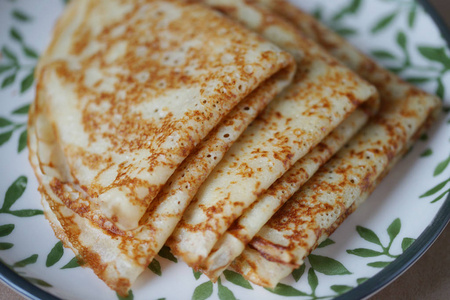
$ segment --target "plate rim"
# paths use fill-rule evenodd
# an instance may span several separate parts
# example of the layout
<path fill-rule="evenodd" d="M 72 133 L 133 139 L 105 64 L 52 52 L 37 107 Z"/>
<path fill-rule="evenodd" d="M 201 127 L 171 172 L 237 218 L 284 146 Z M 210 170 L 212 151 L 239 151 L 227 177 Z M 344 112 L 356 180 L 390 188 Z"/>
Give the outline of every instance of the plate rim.
<path fill-rule="evenodd" d="M 380 291 L 386 287 L 410 268 L 432 245 L 444 230 L 450 221 L 450 193 L 432 221 L 419 236 L 413 244 L 401 255 L 390 264 L 382 270 L 363 283 L 349 291 L 335 298 L 335 300 L 362 299 L 366 299 Z M 438 29 L 450 50 L 450 29 L 445 23 L 441 16 L 433 5 L 427 0 L 418 0 L 419 4 L 423 7 L 438 28 Z"/>
<path fill-rule="evenodd" d="M 386 287 L 405 272 L 429 249 L 444 230 L 450 221 L 450 193 L 431 222 L 408 249 L 401 255 L 386 267 L 363 283 L 343 294 L 334 298 L 336 300 L 366 299 L 375 294 Z M 0 258 L 0 280 L 7 286 L 26 298 L 34 300 L 61 300 L 61 298 L 57 297 L 33 284 L 5 265 Z M 446 25 L 441 16 L 432 4 L 427 0 L 417 0 L 431 18 L 446 42 L 450 50 L 450 28 Z"/>

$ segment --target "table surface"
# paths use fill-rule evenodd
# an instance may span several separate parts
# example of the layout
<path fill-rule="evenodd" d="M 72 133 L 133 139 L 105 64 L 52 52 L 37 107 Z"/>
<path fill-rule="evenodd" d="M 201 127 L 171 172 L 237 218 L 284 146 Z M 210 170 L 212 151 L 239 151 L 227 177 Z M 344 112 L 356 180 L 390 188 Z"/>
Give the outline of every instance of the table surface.
<path fill-rule="evenodd" d="M 444 299 L 448 299 L 450 294 L 450 226 L 447 227 L 431 247 L 416 263 L 397 279 L 369 299 L 372 300 L 407 299 L 412 300 L 426 299 L 431 300 Z M 448 27 L 450 28 L 450 0 L 429 0 L 437 8 Z M 15 300 L 22 300 L 27 299 L 0 281 L 0 299 Z"/>

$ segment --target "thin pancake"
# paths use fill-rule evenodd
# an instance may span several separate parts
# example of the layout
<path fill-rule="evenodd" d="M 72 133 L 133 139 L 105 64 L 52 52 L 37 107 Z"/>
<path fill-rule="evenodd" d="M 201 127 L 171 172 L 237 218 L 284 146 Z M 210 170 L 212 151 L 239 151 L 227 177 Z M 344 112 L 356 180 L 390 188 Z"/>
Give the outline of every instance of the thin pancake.
<path fill-rule="evenodd" d="M 309 16 L 283 1 L 261 1 L 277 12 L 296 23 L 300 29 L 316 40 L 339 59 L 355 70 L 365 78 L 376 85 L 381 95 L 381 110 L 370 123 L 363 128 L 351 142 L 313 176 L 304 187 L 291 198 L 260 231 L 241 255 L 231 266 L 254 283 L 266 286 L 274 286 L 294 269 L 303 263 L 303 259 L 314 249 L 323 238 L 331 233 L 360 203 L 364 201 L 376 186 L 414 141 L 433 120 L 440 108 L 440 100 L 406 83 L 393 74 L 380 67 L 345 41 Z"/>
<path fill-rule="evenodd" d="M 294 54 L 303 53 L 302 61 L 297 67 L 297 72 L 292 83 L 284 92 L 268 105 L 266 109 L 249 127 L 227 153 L 200 188 L 168 243 L 173 252 L 192 267 L 199 268 L 203 260 L 208 256 L 214 245 L 235 219 L 269 187 L 273 182 L 287 171 L 297 160 L 305 155 L 358 107 L 362 103 L 369 100 L 376 102 L 377 98 L 376 90 L 333 59 L 314 43 L 306 39 L 296 31 L 285 30 L 286 24 L 274 24 L 270 27 L 256 26 L 250 28 Z M 249 15 L 249 24 L 259 24 L 266 20 L 254 15 Z"/>
<path fill-rule="evenodd" d="M 77 0 L 70 4 L 56 26 L 55 35 L 38 68 L 37 77 L 46 72 L 45 100 L 41 107 L 55 133 L 55 141 L 61 149 L 67 169 L 60 181 L 72 183 L 76 189 L 84 192 L 88 210 L 95 211 L 98 219 L 105 220 L 120 229 L 129 230 L 137 227 L 139 220 L 167 180 L 179 165 L 205 136 L 241 101 L 267 79 L 293 62 L 289 55 L 256 35 L 203 6 L 188 4 L 178 1 L 105 1 Z"/>
<path fill-rule="evenodd" d="M 39 78 L 36 99 L 30 110 L 29 129 L 30 161 L 40 182 L 40 190 L 45 213 L 57 236 L 85 262 L 84 266 L 89 267 L 104 281 L 121 295 L 125 295 L 135 279 L 147 266 L 162 246 L 178 221 L 189 199 L 180 204 L 180 197 L 163 193 L 152 202 L 139 227 L 133 230 L 126 231 L 122 230 L 103 217 L 92 203 L 90 195 L 69 180 L 73 178 L 72 171 L 56 134 L 55 128 L 48 118 L 48 101 L 54 84 L 55 70 L 68 63 L 61 58 L 62 48 L 44 56 L 37 73 Z M 171 179 L 181 178 L 185 180 L 194 178 L 202 172 L 213 167 L 215 161 L 201 162 L 197 160 L 207 155 L 206 152 L 214 151 L 218 157 L 223 154 L 249 123 L 281 89 L 290 82 L 295 68 L 292 58 L 286 53 L 277 51 L 280 57 L 278 61 L 270 62 L 268 68 L 278 70 L 262 82 L 224 117 L 221 121 L 188 157 Z M 208 11 L 217 22 L 219 17 L 205 8 L 196 6 L 189 11 L 202 16 Z M 68 17 L 63 17 L 56 30 L 56 35 L 63 35 L 64 27 L 74 25 L 67 21 Z M 248 43 L 266 43 L 249 33 Z M 227 21 L 221 25 L 233 30 L 238 26 Z M 167 187 L 168 191 L 177 186 L 186 182 L 181 181 L 177 184 Z M 191 172 L 183 177 L 186 165 Z M 59 48 L 53 43 L 49 49 Z M 155 0 L 146 2 L 154 5 Z M 247 33 L 240 29 L 242 36 Z M 245 43 L 238 43 L 245 48 Z M 81 9 L 76 6 L 70 9 Z M 217 110 L 223 109 L 218 105 Z M 180 9 L 185 10 L 183 4 Z M 258 64 L 265 64 L 264 60 Z M 170 2 L 174 5 L 179 2 Z"/>
<path fill-rule="evenodd" d="M 51 129 L 45 121 L 39 109 L 40 100 L 43 95 L 41 86 L 46 84 L 45 77 L 39 83 L 36 101 L 30 110 L 29 133 L 30 159 L 40 182 L 40 190 L 43 196 L 42 201 L 46 216 L 52 225 L 56 235 L 84 261 L 84 266 L 92 268 L 94 272 L 112 288 L 121 294 L 125 294 L 133 282 L 151 261 L 161 248 L 175 227 L 190 200 L 175 193 L 162 193 L 151 205 L 142 221 L 143 225 L 132 231 L 123 232 L 117 229 L 110 231 L 102 230 L 98 224 L 88 220 L 95 218 L 90 211 L 83 209 L 84 195 L 67 184 L 61 183 L 57 178 L 62 177 L 65 167 L 59 159 L 61 152 L 57 144 L 53 143 L 54 137 Z M 274 94 L 287 84 L 292 72 L 279 72 L 254 91 L 225 118 L 223 122 L 204 140 L 196 151 L 190 155 L 171 179 L 175 182 L 177 177 L 179 182 L 168 187 L 167 191 L 171 191 L 179 185 L 188 183 L 182 181 L 191 179 L 197 175 L 208 176 L 200 173 L 214 164 L 214 160 L 208 161 L 198 164 L 192 164 L 214 149 L 215 155 L 220 156 L 227 148 L 229 143 L 246 127 L 245 123 L 256 115 L 268 101 L 273 98 Z M 229 133 L 229 138 L 223 141 L 223 134 Z M 45 167 L 46 175 L 42 174 L 40 166 Z M 40 127 L 38 137 L 35 127 Z M 44 165 L 38 161 L 49 161 Z M 190 172 L 185 172 L 187 166 Z M 181 189 L 182 196 L 185 190 Z"/>
<path fill-rule="evenodd" d="M 233 224 L 218 241 L 209 255 L 202 263 L 201 267 L 201 271 L 208 276 L 211 280 L 216 281 L 220 275 L 244 249 L 247 244 L 258 232 L 270 218 L 307 180 L 343 146 L 347 143 L 354 134 L 367 122 L 369 115 L 364 112 L 360 109 L 357 109 L 331 133 L 323 140 L 309 153 L 299 160 L 244 212 Z"/>

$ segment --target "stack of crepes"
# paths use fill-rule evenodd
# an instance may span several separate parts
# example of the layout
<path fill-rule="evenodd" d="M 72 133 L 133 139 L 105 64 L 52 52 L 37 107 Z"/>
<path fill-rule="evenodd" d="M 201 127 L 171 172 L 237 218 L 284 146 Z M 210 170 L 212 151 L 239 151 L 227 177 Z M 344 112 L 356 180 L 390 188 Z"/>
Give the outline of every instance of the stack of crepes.
<path fill-rule="evenodd" d="M 305 256 L 343 221 L 370 192 L 419 133 L 428 125 L 439 105 L 439 100 L 407 84 L 378 66 L 309 16 L 283 1 L 244 1 L 72 0 L 56 26 L 51 44 L 42 57 L 36 72 L 38 82 L 36 99 L 30 110 L 29 137 L 30 160 L 39 180 L 45 214 L 56 234 L 102 280 L 121 295 L 126 295 L 131 285 L 165 243 L 188 264 L 215 280 L 229 265 L 255 283 L 271 287 L 301 264 Z M 377 113 L 380 95 L 382 108 Z"/>

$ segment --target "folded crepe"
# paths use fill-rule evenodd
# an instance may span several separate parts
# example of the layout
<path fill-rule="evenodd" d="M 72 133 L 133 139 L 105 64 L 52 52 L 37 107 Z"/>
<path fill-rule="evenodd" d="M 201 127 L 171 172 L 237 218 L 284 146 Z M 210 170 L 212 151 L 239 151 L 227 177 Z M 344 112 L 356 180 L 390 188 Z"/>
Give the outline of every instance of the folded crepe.
<path fill-rule="evenodd" d="M 226 154 L 199 189 L 176 229 L 167 243 L 174 254 L 181 258 L 193 268 L 201 269 L 203 263 L 219 239 L 237 218 L 298 160 L 307 154 L 322 140 L 355 110 L 360 104 L 370 102 L 365 109 L 374 110 L 377 103 L 377 92 L 372 86 L 341 65 L 318 46 L 304 37 L 290 25 L 283 22 L 272 23 L 269 16 L 244 12 L 241 20 L 247 26 L 292 54 L 296 57 L 301 56 L 302 60 L 297 66 L 297 71 L 292 84 L 273 100 L 264 111 L 247 129 Z M 226 5 L 220 9 L 228 13 Z M 214 2 L 206 1 L 210 5 Z"/>
<path fill-rule="evenodd" d="M 56 26 L 53 40 L 39 63 L 37 77 L 45 80 L 43 101 L 39 107 L 53 131 L 66 167 L 57 179 L 65 184 L 70 184 L 85 195 L 83 203 L 64 203 L 79 213 L 89 210 L 92 221 L 110 230 L 135 230 L 147 208 L 179 165 L 229 112 L 249 94 L 273 76 L 282 72 L 278 80 L 287 81 L 294 63 L 290 55 L 253 33 L 201 5 L 187 4 L 181 1 L 97 1 L 79 0 L 71 2 Z M 277 83 L 271 88 L 279 89 Z"/>
<path fill-rule="evenodd" d="M 369 119 L 369 115 L 361 109 L 358 108 L 332 132 L 325 138 L 312 150 L 297 162 L 248 208 L 244 212 L 219 239 L 210 253 L 200 266 L 200 270 L 209 277 L 212 281 L 216 281 L 221 274 L 233 261 L 237 257 L 241 254 L 245 247 L 265 224 L 286 201 L 324 164 L 342 147 L 347 143 L 350 139 Z"/>
<path fill-rule="evenodd" d="M 290 55 L 205 7 L 173 1 L 90 1 L 78 0 L 71 3 L 57 25 L 54 39 L 40 62 L 37 72 L 38 81 L 36 98 L 30 110 L 29 135 L 30 160 L 39 180 L 45 214 L 57 236 L 69 247 L 104 281 L 121 295 L 125 295 L 133 282 L 158 252 L 175 226 L 188 202 L 188 196 L 179 197 L 173 190 L 182 184 L 188 194 L 189 181 L 205 175 L 239 135 L 273 97 L 291 81 L 295 66 Z M 143 199 L 150 202 L 143 216 L 127 214 L 127 224 L 121 224 L 122 219 L 108 217 L 101 205 L 110 205 L 100 195 L 90 193 L 96 189 L 106 193 L 126 182 L 126 188 L 132 189 L 148 182 L 137 178 L 148 171 L 151 176 L 166 176 L 156 170 L 177 168 L 161 157 L 161 167 L 149 159 L 159 142 L 171 144 L 164 156 L 179 146 L 185 156 L 190 154 L 169 180 L 166 188 L 150 201 L 147 194 Z M 142 195 L 128 193 L 124 203 L 119 203 L 122 210 L 137 205 L 144 208 L 144 203 L 135 198 Z M 84 186 L 77 176 L 89 166 L 88 174 L 99 172 L 98 176 Z M 153 107 L 162 114 L 180 115 L 178 119 L 164 123 L 168 116 L 153 119 Z M 102 176 L 117 176 L 110 186 L 103 187 L 98 182 Z M 154 87 L 155 81 L 161 82 L 163 76 L 172 82 L 168 85 Z M 150 74 L 144 79 L 134 71 L 134 67 Z M 208 132 L 203 126 L 212 126 L 217 114 L 220 122 Z M 164 60 L 166 52 L 169 58 L 176 52 L 178 62 Z M 92 121 L 100 126 L 90 133 L 89 129 Z M 107 114 L 112 111 L 116 113 L 109 120 L 99 113 Z M 83 149 L 73 144 L 85 142 L 87 146 Z M 140 226 L 131 230 L 123 230 L 131 224 Z M 59 110 L 67 118 L 64 122 L 57 114 Z M 106 87 L 118 90 L 96 92 Z M 198 144 L 199 132 L 206 136 Z M 116 175 L 111 170 L 119 170 L 123 173 Z M 77 161 L 75 170 L 70 160 Z M 123 74 L 128 80 L 122 85 Z M 109 162 L 102 170 L 104 160 Z M 188 23 L 190 30 L 183 31 Z M 108 39 L 111 33 L 115 41 Z M 119 159 L 125 160 L 117 166 Z M 151 48 L 151 55 L 145 52 Z"/>
<path fill-rule="evenodd" d="M 244 249 L 247 244 L 259 230 L 281 206 L 290 197 L 328 160 L 367 122 L 369 115 L 374 113 L 375 107 L 365 106 L 366 110 L 358 108 L 332 132 L 304 157 L 300 159 L 264 193 L 254 202 L 243 213 L 217 241 L 207 258 L 203 260 L 199 269 L 213 281 L 216 281 L 218 277 Z M 281 18 L 266 10 L 241 0 L 224 1 L 220 0 L 206 0 L 207 4 L 225 13 L 230 17 L 253 29 L 258 28 L 258 32 L 277 32 L 277 34 L 265 35 L 273 41 L 276 40 L 280 46 L 293 53 L 299 53 L 293 42 L 299 30 Z M 250 14 L 254 18 L 247 18 Z"/>
<path fill-rule="evenodd" d="M 381 97 L 380 111 L 360 132 L 306 183 L 268 222 L 250 242 L 241 255 L 230 266 L 256 284 L 273 287 L 282 279 L 302 264 L 304 259 L 322 241 L 336 229 L 340 223 L 366 199 L 381 180 L 421 134 L 431 123 L 439 111 L 441 101 L 436 97 L 428 94 L 410 85 L 384 69 L 362 54 L 343 39 L 297 8 L 284 1 L 257 1 L 294 23 L 303 32 L 326 48 L 337 58 L 377 87 Z"/>

